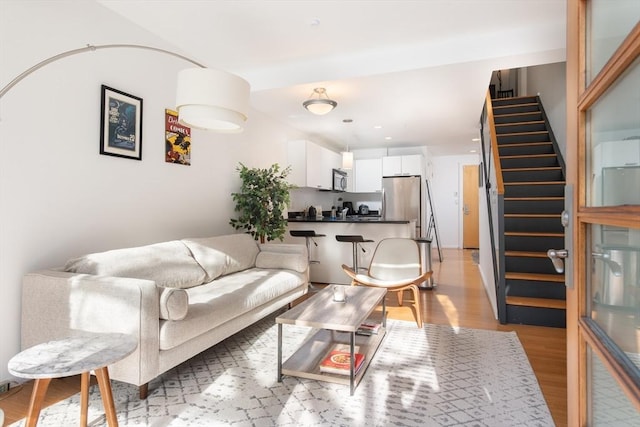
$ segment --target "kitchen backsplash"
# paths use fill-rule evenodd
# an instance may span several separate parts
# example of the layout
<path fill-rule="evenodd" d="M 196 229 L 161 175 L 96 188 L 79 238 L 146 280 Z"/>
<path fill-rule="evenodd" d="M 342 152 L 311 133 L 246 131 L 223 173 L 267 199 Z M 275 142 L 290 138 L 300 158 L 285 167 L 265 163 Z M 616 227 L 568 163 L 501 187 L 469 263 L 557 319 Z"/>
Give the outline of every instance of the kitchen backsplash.
<path fill-rule="evenodd" d="M 290 191 L 291 204 L 288 211 L 296 212 L 300 212 L 312 205 L 321 207 L 324 211 L 330 210 L 333 205 L 339 208 L 343 206 L 343 202 L 352 202 L 353 208 L 357 212 L 360 205 L 367 205 L 370 210 L 380 211 L 382 206 L 381 193 L 360 193 L 338 192 L 320 191 L 308 188 L 297 188 Z"/>

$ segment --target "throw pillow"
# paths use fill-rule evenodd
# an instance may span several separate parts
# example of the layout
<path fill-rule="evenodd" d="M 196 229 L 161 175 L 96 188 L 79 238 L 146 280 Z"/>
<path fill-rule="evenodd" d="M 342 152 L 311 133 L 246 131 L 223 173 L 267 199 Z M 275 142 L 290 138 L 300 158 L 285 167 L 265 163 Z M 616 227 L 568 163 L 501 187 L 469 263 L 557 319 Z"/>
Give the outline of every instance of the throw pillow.
<path fill-rule="evenodd" d="M 90 254 L 70 260 L 65 265 L 64 270 L 68 272 L 152 280 L 160 287 L 187 288 L 202 284 L 206 278 L 206 273 L 195 260 L 192 256 L 190 251 L 181 241 L 171 241 L 146 246 L 113 250 L 99 253 Z"/>

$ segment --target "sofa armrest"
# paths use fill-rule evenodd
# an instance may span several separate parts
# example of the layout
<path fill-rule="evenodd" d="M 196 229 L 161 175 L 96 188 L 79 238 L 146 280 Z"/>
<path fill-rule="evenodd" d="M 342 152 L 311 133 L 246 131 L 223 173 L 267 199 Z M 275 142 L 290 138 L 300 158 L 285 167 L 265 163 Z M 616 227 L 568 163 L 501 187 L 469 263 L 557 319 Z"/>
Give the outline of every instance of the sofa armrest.
<path fill-rule="evenodd" d="M 95 332 L 116 332 L 130 334 L 138 339 L 138 347 L 134 353 L 110 368 L 111 378 L 139 385 L 143 384 L 156 377 L 158 368 L 159 336 L 159 307 L 158 292 L 154 281 L 126 278 L 88 275 L 51 270 L 45 270 L 25 275 L 23 279 L 22 308 L 22 349 L 27 348 L 39 343 L 68 336 L 70 330 L 81 330 Z"/>
<path fill-rule="evenodd" d="M 293 270 L 302 273 L 307 272 L 309 264 L 308 256 L 306 246 L 293 244 L 264 244 L 260 246 L 260 251 L 257 256 L 255 263 L 257 268 L 280 269 L 284 269 Z"/>

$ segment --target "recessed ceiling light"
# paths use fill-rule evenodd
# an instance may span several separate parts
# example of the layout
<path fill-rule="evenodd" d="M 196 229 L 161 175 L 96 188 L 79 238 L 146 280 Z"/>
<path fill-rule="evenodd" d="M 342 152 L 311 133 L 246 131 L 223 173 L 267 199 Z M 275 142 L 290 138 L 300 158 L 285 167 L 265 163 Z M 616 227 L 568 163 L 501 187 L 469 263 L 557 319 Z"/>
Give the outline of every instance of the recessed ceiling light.
<path fill-rule="evenodd" d="M 480 138 L 473 138 L 472 141 L 475 142 L 479 142 L 480 140 Z"/>
<path fill-rule="evenodd" d="M 383 127 L 380 125 L 376 125 L 372 127 L 374 127 L 374 129 L 380 129 Z"/>
<path fill-rule="evenodd" d="M 475 153 L 478 151 L 474 149 L 473 149 L 469 151 L 471 152 L 469 153 Z"/>
<path fill-rule="evenodd" d="M 392 140 L 392 137 L 391 136 L 387 136 L 386 135 L 385 140 Z"/>

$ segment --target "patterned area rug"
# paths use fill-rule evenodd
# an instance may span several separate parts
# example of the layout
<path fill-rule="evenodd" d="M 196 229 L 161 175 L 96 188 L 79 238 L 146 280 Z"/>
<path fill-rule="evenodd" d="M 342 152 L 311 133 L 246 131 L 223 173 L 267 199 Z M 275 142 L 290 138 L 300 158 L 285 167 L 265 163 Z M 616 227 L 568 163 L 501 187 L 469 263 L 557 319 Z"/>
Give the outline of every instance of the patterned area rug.
<path fill-rule="evenodd" d="M 421 331 L 411 322 L 389 320 L 387 335 L 354 395 L 350 396 L 348 386 L 286 376 L 281 384 L 276 381 L 277 328 L 272 316 L 259 322 L 168 372 L 150 384 L 150 396 L 144 401 L 139 401 L 137 387 L 113 381 L 114 396 L 119 424 L 123 426 L 475 426 L 553 426 L 553 421 L 529 362 L 515 333 L 426 325 Z M 43 410 L 38 426 L 58 426 L 77 425 L 79 420 L 79 394 Z M 310 334 L 310 329 L 284 325 L 283 355 L 290 355 Z M 90 426 L 106 425 L 97 385 L 91 388 L 89 415 Z M 24 420 L 13 425 L 23 426 Z"/>

